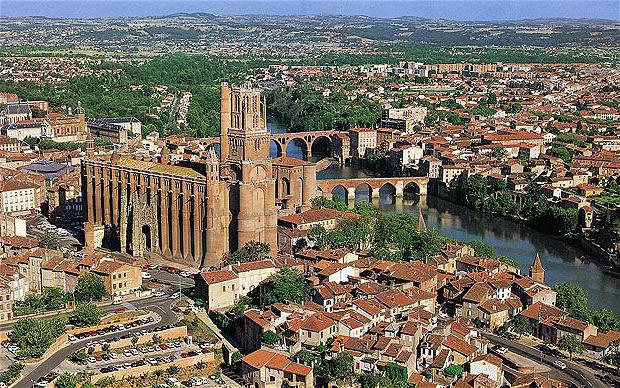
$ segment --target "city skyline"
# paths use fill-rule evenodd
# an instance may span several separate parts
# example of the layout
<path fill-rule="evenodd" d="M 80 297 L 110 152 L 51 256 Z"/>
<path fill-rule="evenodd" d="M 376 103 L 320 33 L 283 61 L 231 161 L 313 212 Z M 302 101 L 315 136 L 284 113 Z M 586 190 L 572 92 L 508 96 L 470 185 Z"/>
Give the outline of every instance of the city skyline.
<path fill-rule="evenodd" d="M 462 21 L 513 21 L 535 19 L 585 19 L 620 20 L 620 6 L 618 2 L 605 0 L 595 1 L 576 0 L 572 1 L 547 0 L 539 1 L 493 1 L 489 0 L 401 1 L 388 0 L 374 1 L 301 1 L 297 0 L 227 1 L 180 1 L 176 2 L 123 0 L 103 1 L 97 0 L 83 1 L 70 1 L 11 0 L 0 3 L 0 17 L 42 17 L 76 19 L 89 18 L 164 16 L 176 13 L 191 13 L 198 12 L 222 15 L 272 15 L 276 16 L 297 15 L 359 15 L 384 18 L 417 17 L 428 19 L 442 19 Z"/>

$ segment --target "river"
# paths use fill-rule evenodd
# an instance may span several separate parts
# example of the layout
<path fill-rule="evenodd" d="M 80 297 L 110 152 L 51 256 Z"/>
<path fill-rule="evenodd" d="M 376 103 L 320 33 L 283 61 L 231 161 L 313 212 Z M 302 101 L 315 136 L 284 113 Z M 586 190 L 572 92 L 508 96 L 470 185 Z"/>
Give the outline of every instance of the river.
<path fill-rule="evenodd" d="M 536 253 L 540 255 L 545 271 L 545 282 L 550 285 L 566 282 L 573 282 L 579 284 L 588 292 L 590 308 L 609 308 L 620 313 L 620 279 L 603 272 L 599 266 L 584 259 L 589 254 L 566 243 L 528 227 L 505 219 L 477 212 L 433 196 L 428 196 L 420 201 L 392 200 L 382 196 L 379 205 L 380 211 L 391 212 L 410 212 L 416 214 L 421 212 L 428 228 L 435 228 L 447 237 L 468 241 L 477 239 L 488 243 L 494 247 L 498 255 L 503 255 L 517 260 L 526 274 Z M 362 178 L 367 176 L 363 171 L 354 167 L 333 165 L 317 174 L 317 179 L 344 178 Z M 295 145 L 290 145 L 287 155 L 300 158 L 302 150 Z M 283 132 L 282 127 L 272 126 L 272 132 Z M 362 194 L 360 199 L 367 199 L 367 195 Z"/>

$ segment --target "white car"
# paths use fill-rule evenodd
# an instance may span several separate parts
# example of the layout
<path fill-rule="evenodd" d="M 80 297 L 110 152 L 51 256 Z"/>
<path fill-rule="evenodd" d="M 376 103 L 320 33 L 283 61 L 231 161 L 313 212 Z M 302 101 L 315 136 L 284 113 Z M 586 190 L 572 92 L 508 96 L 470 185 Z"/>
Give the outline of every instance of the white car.
<path fill-rule="evenodd" d="M 150 273 L 146 272 L 142 272 L 141 277 L 142 275 L 142 279 L 151 279 L 152 277 L 152 275 Z"/>
<path fill-rule="evenodd" d="M 183 271 L 184 272 L 180 272 L 180 276 L 187 278 L 191 277 L 193 275 L 189 272 Z"/>
<path fill-rule="evenodd" d="M 156 297 L 161 297 L 166 295 L 166 293 L 162 291 L 157 291 L 152 294 Z"/>
<path fill-rule="evenodd" d="M 494 351 L 499 354 L 504 354 L 508 352 L 508 349 L 504 347 L 498 346 L 493 348 Z"/>
<path fill-rule="evenodd" d="M 180 293 L 179 292 L 175 292 L 175 293 L 171 295 L 171 299 L 175 299 L 180 297 Z"/>
<path fill-rule="evenodd" d="M 564 370 L 566 368 L 566 364 L 559 360 L 557 360 L 553 362 L 553 366 L 561 370 Z"/>

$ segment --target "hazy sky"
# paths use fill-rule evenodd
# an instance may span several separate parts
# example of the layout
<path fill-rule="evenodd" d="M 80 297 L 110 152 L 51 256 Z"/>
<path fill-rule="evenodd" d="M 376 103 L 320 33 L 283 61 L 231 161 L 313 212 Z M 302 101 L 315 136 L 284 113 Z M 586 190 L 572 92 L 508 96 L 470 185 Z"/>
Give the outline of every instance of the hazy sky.
<path fill-rule="evenodd" d="M 225 15 L 244 14 L 300 15 L 327 14 L 364 15 L 382 17 L 416 16 L 436 19 L 440 18 L 460 20 L 511 20 L 541 18 L 598 18 L 620 20 L 620 0 L 456 0 L 374 0 L 331 1 L 317 0 L 263 0 L 247 1 L 177 0 L 159 1 L 137 0 L 130 1 L 122 0 L 67 0 L 63 1 L 51 0 L 0 0 L 0 16 L 10 17 L 25 16 L 42 16 L 62 18 L 86 18 L 163 15 L 179 12 L 206 12 Z"/>

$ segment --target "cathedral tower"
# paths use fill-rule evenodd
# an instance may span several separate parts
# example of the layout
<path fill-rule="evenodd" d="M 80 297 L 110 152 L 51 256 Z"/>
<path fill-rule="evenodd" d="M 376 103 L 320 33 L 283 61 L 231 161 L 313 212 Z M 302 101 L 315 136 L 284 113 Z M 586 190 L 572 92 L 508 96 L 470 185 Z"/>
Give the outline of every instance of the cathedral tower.
<path fill-rule="evenodd" d="M 249 84 L 231 87 L 223 82 L 221 89 L 221 147 L 220 158 L 228 176 L 230 188 L 229 205 L 231 220 L 229 238 L 230 250 L 234 251 L 250 241 L 256 241 L 270 244 L 273 254 L 277 248 L 276 235 L 277 213 L 275 206 L 275 184 L 272 174 L 272 165 L 269 153 L 270 135 L 266 125 L 266 103 L 259 90 L 254 88 Z"/>

